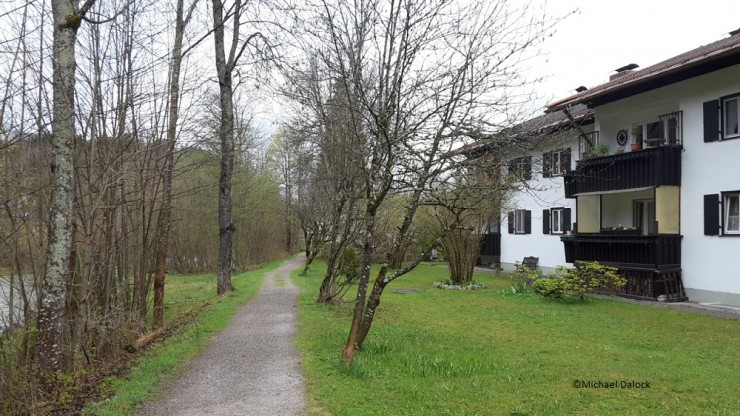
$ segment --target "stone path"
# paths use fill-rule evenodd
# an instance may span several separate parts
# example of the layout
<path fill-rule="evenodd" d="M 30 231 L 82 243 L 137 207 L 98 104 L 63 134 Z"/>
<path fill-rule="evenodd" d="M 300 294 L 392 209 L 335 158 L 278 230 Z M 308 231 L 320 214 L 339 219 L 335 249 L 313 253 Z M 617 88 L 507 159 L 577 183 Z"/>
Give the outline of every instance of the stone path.
<path fill-rule="evenodd" d="M 304 257 L 298 256 L 287 261 L 277 269 L 267 275 L 260 292 L 239 310 L 225 330 L 215 337 L 203 356 L 192 362 L 190 367 L 181 378 L 170 387 L 165 401 L 146 405 L 143 411 L 144 415 L 176 415 L 180 416 L 223 415 L 300 415 L 305 407 L 305 388 L 299 364 L 300 357 L 294 345 L 294 336 L 296 329 L 298 289 L 289 280 L 290 274 L 303 264 Z"/>

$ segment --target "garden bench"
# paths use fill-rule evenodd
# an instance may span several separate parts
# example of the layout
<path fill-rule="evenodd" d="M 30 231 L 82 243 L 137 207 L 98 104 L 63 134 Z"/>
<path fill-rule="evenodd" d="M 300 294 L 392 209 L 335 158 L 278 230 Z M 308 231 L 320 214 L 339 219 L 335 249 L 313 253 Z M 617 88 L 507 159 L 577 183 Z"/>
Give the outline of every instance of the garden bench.
<path fill-rule="evenodd" d="M 530 257 L 524 257 L 523 261 L 520 263 L 531 270 L 536 270 L 539 259 L 538 257 L 528 256 Z"/>

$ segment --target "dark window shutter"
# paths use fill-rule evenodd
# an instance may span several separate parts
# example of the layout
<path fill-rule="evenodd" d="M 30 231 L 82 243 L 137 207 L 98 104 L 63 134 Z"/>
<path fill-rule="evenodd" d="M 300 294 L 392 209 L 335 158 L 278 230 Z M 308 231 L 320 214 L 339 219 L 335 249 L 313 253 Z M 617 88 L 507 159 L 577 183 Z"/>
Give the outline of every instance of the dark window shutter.
<path fill-rule="evenodd" d="M 571 209 L 569 208 L 564 208 L 562 214 L 563 228 L 562 228 L 564 232 L 570 231 L 571 229 Z"/>
<path fill-rule="evenodd" d="M 542 230 L 543 234 L 550 234 L 550 210 L 548 209 L 544 209 L 543 212 Z"/>
<path fill-rule="evenodd" d="M 532 156 L 528 156 L 524 158 L 524 166 L 523 179 L 528 180 L 532 178 L 531 172 L 532 172 Z"/>
<path fill-rule="evenodd" d="M 719 194 L 711 194 L 709 195 L 704 195 L 704 235 L 719 235 L 719 226 L 720 222 L 719 213 Z"/>
<path fill-rule="evenodd" d="M 526 210 L 525 213 L 525 234 L 531 234 L 531 212 L 530 210 Z"/>
<path fill-rule="evenodd" d="M 544 178 L 551 177 L 551 159 L 552 153 L 548 152 L 549 153 L 543 153 L 542 158 L 542 162 L 543 176 Z"/>
<path fill-rule="evenodd" d="M 565 173 L 566 172 L 570 172 L 571 170 L 571 149 L 569 148 L 564 150 L 564 151 L 560 153 L 560 160 L 561 166 Z M 559 173 L 563 173 L 563 172 L 559 172 Z"/>
<path fill-rule="evenodd" d="M 514 234 L 514 220 L 514 213 L 513 211 L 509 211 L 507 216 L 508 226 L 508 233 L 510 234 Z"/>
<path fill-rule="evenodd" d="M 719 100 L 714 100 L 703 103 L 703 112 L 704 134 L 704 142 L 713 142 L 718 140 L 720 132 L 719 117 Z"/>

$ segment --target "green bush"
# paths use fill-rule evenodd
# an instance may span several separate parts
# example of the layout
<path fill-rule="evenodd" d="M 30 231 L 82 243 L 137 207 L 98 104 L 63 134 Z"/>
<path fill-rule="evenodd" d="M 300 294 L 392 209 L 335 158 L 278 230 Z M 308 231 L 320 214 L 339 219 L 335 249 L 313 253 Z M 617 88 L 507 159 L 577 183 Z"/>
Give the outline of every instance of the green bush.
<path fill-rule="evenodd" d="M 542 296 L 552 298 L 559 298 L 567 293 L 578 297 L 583 300 L 591 293 L 595 291 L 609 289 L 613 290 L 623 287 L 628 281 L 617 273 L 618 269 L 614 267 L 606 266 L 602 265 L 597 262 L 576 262 L 576 268 L 567 269 L 561 266 L 554 272 L 545 278 L 540 278 L 535 280 L 532 285 L 534 292 Z"/>
<path fill-rule="evenodd" d="M 545 297 L 556 298 L 561 297 L 566 290 L 567 287 L 564 279 L 557 277 L 552 278 L 548 277 L 539 279 L 534 282 L 533 287 L 534 292 Z"/>
<path fill-rule="evenodd" d="M 567 284 L 568 291 L 578 296 L 582 299 L 586 298 L 588 294 L 592 293 L 597 290 L 614 289 L 618 289 L 623 287 L 628 283 L 626 279 L 617 273 L 618 269 L 615 267 L 606 266 L 602 265 L 597 262 L 587 262 L 577 261 L 575 268 L 568 270 L 568 272 L 564 277 Z"/>
<path fill-rule="evenodd" d="M 340 257 L 338 269 L 339 275 L 345 275 L 348 282 L 352 281 L 359 277 L 361 269 L 361 261 L 355 250 L 352 246 L 347 246 L 344 250 L 341 257 Z"/>
<path fill-rule="evenodd" d="M 522 264 L 518 264 L 515 271 L 513 275 L 520 283 L 526 285 L 527 288 L 532 288 L 535 281 L 542 278 L 542 272 L 538 269 L 533 270 L 526 266 Z"/>

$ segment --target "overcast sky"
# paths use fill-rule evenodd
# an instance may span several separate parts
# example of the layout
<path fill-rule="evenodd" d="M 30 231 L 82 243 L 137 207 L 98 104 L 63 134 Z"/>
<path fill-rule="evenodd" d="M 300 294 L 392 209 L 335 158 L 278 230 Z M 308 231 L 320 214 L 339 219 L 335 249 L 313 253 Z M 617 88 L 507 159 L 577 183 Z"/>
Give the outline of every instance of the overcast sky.
<path fill-rule="evenodd" d="M 544 54 L 530 64 L 530 79 L 546 77 L 544 81 L 536 86 L 537 93 L 541 98 L 529 108 L 537 114 L 550 102 L 574 94 L 577 87 L 582 85 L 590 88 L 607 81 L 615 69 L 634 62 L 644 68 L 700 46 L 722 39 L 731 31 L 740 28 L 740 0 L 701 0 L 697 2 L 682 2 L 675 0 L 546 0 L 546 12 L 551 17 L 569 15 L 558 24 L 552 37 L 547 38 L 542 47 Z M 279 120 L 284 113 L 279 104 L 264 101 L 256 116 L 258 123 L 265 132 L 274 132 L 277 126 L 273 120 Z"/>
<path fill-rule="evenodd" d="M 644 68 L 697 47 L 725 38 L 728 32 L 740 28 L 740 3 L 736 0 L 703 0 L 695 2 L 668 0 L 549 0 L 547 5 L 550 16 L 561 16 L 578 9 L 577 13 L 568 17 L 557 26 L 555 34 L 544 43 L 547 64 L 537 66 L 534 75 L 548 77 L 538 90 L 542 97 L 542 106 L 551 101 L 573 94 L 576 87 L 583 85 L 590 88 L 607 81 L 616 68 L 635 63 Z"/>

